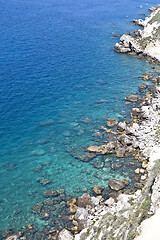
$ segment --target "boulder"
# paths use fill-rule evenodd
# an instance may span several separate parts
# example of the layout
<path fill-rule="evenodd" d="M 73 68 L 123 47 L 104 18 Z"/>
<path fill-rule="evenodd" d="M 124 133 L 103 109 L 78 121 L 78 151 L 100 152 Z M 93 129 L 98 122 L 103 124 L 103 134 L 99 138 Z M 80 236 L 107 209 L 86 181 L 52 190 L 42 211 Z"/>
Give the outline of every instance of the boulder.
<path fill-rule="evenodd" d="M 99 152 L 99 147 L 94 145 L 93 145 L 89 147 L 88 146 L 87 151 L 96 153 Z"/>
<path fill-rule="evenodd" d="M 84 208 L 78 208 L 75 214 L 74 219 L 78 221 L 78 222 L 82 220 L 87 220 L 88 218 L 88 210 L 87 210 Z"/>
<path fill-rule="evenodd" d="M 117 126 L 117 130 L 121 132 L 125 131 L 126 127 L 126 123 L 124 122 L 119 122 Z"/>
<path fill-rule="evenodd" d="M 134 186 L 139 189 L 142 189 L 143 188 L 143 184 L 141 183 L 135 183 Z"/>
<path fill-rule="evenodd" d="M 144 27 L 144 21 L 141 19 L 137 19 L 139 20 L 134 20 L 130 21 L 135 25 L 139 25 L 138 26 Z"/>
<path fill-rule="evenodd" d="M 132 108 L 131 111 L 131 117 L 134 118 L 139 118 L 142 112 L 140 108 Z"/>
<path fill-rule="evenodd" d="M 118 124 L 118 121 L 112 118 L 108 118 L 107 121 L 107 125 L 110 127 Z"/>
<path fill-rule="evenodd" d="M 149 10 L 147 11 L 154 12 L 156 9 L 156 7 L 152 6 L 154 7 L 149 8 Z"/>
<path fill-rule="evenodd" d="M 149 87 L 148 89 L 149 93 L 153 96 L 151 97 L 155 97 L 158 92 L 157 88 L 153 86 L 154 87 Z"/>
<path fill-rule="evenodd" d="M 128 101 L 133 102 L 137 102 L 139 99 L 140 98 L 136 95 L 130 94 L 128 95 L 127 95 L 125 99 Z"/>
<path fill-rule="evenodd" d="M 148 85 L 145 83 L 141 83 L 143 84 L 139 85 L 139 88 L 146 89 L 147 89 Z"/>
<path fill-rule="evenodd" d="M 110 207 L 111 206 L 115 203 L 115 200 L 111 197 L 105 201 L 104 204 Z"/>
<path fill-rule="evenodd" d="M 125 149 L 124 147 L 118 147 L 116 150 L 116 156 L 119 157 L 124 157 L 125 155 L 126 150 Z"/>
<path fill-rule="evenodd" d="M 124 134 L 122 134 L 118 139 L 119 142 L 124 146 L 128 146 L 132 145 L 132 139 L 133 141 L 132 137 L 128 136 Z"/>
<path fill-rule="evenodd" d="M 100 200 L 99 199 L 95 197 L 91 197 L 91 200 L 92 206 L 97 206 L 99 204 Z"/>
<path fill-rule="evenodd" d="M 125 183 L 122 181 L 118 179 L 111 179 L 113 180 L 109 180 L 108 183 L 109 187 L 113 190 L 118 191 L 124 188 L 125 188 Z"/>
<path fill-rule="evenodd" d="M 95 194 L 98 195 L 102 194 L 103 189 L 104 191 L 104 186 L 96 186 L 92 189 Z"/>
<path fill-rule="evenodd" d="M 127 48 L 123 46 L 124 45 L 120 43 L 116 43 L 114 47 L 114 50 L 120 53 L 126 53 L 131 52 L 131 49 L 129 47 Z"/>
<path fill-rule="evenodd" d="M 58 235 L 58 240 L 73 240 L 74 238 L 72 234 L 71 235 L 71 231 L 70 233 L 67 229 L 64 229 L 61 231 L 60 232 Z"/>
<path fill-rule="evenodd" d="M 120 37 L 122 35 L 114 33 L 113 32 L 113 36 L 116 37 Z"/>
<path fill-rule="evenodd" d="M 78 207 L 80 207 L 84 208 L 88 205 L 92 205 L 92 203 L 90 195 L 86 193 L 85 193 L 80 197 L 78 197 Z"/>

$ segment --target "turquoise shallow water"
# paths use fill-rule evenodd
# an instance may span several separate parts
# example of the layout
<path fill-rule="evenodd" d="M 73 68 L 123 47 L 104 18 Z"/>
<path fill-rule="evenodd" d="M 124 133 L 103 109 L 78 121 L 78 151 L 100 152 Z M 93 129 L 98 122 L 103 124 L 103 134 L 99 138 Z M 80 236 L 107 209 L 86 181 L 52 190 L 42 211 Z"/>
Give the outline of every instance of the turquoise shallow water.
<path fill-rule="evenodd" d="M 1 51 L 0 60 L 0 108 L 1 112 L 0 117 L 0 175 L 1 179 L 0 192 L 0 216 L 1 220 L 0 231 L 10 228 L 17 230 L 23 225 L 34 224 L 40 228 L 46 227 L 46 223 L 33 214 L 31 208 L 38 201 L 45 201 L 42 194 L 45 190 L 64 189 L 68 196 L 77 196 L 85 192 L 91 192 L 91 188 L 96 185 L 103 185 L 107 188 L 107 181 L 111 178 L 126 178 L 132 182 L 133 171 L 127 163 L 132 159 L 117 159 L 113 154 L 106 158 L 98 157 L 88 163 L 75 158 L 75 155 L 83 155 L 90 144 L 101 144 L 108 136 L 97 137 L 93 134 L 100 130 L 101 125 L 105 126 L 107 117 L 113 117 L 120 121 L 129 118 L 130 105 L 126 105 L 124 99 L 127 94 L 137 92 L 138 86 L 142 81 L 139 76 L 145 71 L 154 72 L 150 64 L 133 56 L 119 54 L 113 51 L 113 47 L 119 38 L 114 38 L 112 32 L 120 34 L 137 29 L 129 22 L 134 18 L 139 18 L 139 12 L 147 13 L 148 8 L 158 3 L 158 1 L 149 1 L 147 6 L 145 1 L 120 0 L 116 1 L 88 1 L 65 1 L 37 0 L 25 1 L 2 1 L 0 2 L 1 14 L 1 36 L 0 47 Z M 124 164 L 119 171 L 112 171 L 111 164 L 119 160 Z M 50 179 L 50 183 L 44 187 L 40 182 L 44 178 Z M 97 162 L 102 162 L 101 166 L 97 168 L 93 165 Z M 107 102 L 99 103 L 103 98 Z M 143 8 L 138 8 L 141 3 Z"/>

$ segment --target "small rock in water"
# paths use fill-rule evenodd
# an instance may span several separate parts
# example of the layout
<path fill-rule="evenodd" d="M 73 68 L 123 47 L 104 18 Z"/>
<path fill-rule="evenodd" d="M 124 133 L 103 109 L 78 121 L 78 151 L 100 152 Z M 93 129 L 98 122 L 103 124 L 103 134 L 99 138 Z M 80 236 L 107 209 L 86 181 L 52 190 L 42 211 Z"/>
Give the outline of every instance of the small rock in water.
<path fill-rule="evenodd" d="M 38 182 L 39 182 L 44 186 L 45 186 L 51 183 L 52 181 L 50 179 L 46 178 L 41 178 L 43 179 L 39 179 Z"/>
<path fill-rule="evenodd" d="M 125 99 L 128 101 L 133 102 L 137 102 L 139 99 L 140 98 L 136 95 L 130 94 L 128 95 L 127 95 Z"/>
<path fill-rule="evenodd" d="M 107 120 L 107 124 L 109 127 L 114 126 L 118 124 L 118 121 L 112 118 L 108 118 Z"/>
<path fill-rule="evenodd" d="M 125 188 L 125 183 L 122 181 L 118 179 L 113 179 L 111 180 L 110 181 L 109 179 L 108 184 L 112 190 L 118 191 L 124 188 Z"/>
<path fill-rule="evenodd" d="M 122 167 L 122 164 L 118 162 L 112 164 L 112 169 L 116 170 L 117 169 L 118 169 Z"/>
<path fill-rule="evenodd" d="M 43 203 L 39 202 L 35 203 L 32 209 L 32 211 L 38 213 L 39 215 L 43 207 Z"/>
<path fill-rule="evenodd" d="M 104 186 L 96 186 L 92 189 L 93 191 L 96 195 L 100 195 L 104 189 Z"/>
<path fill-rule="evenodd" d="M 81 119 L 81 121 L 87 124 L 93 123 L 91 122 L 93 121 L 89 118 L 85 118 Z"/>

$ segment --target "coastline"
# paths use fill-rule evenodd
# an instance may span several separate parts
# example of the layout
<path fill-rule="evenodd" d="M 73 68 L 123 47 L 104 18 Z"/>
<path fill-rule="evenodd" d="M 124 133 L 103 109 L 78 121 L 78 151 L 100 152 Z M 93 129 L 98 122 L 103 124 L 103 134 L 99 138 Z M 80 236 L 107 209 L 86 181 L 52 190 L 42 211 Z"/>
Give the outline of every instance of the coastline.
<path fill-rule="evenodd" d="M 76 234 L 79 227 L 81 232 L 75 235 L 75 236 L 75 240 L 81 239 L 103 239 L 106 233 L 104 227 L 108 229 L 110 236 L 115 235 L 116 240 L 119 236 L 119 235 L 122 230 L 122 239 L 128 239 L 127 237 L 132 235 L 136 236 L 142 229 L 136 229 L 137 225 L 132 229 L 133 233 L 130 232 L 130 227 L 126 226 L 125 222 L 129 218 L 133 219 L 128 224 L 132 225 L 139 218 L 143 218 L 143 216 L 137 216 L 137 212 L 140 211 L 141 202 L 151 202 L 151 208 L 146 210 L 149 212 L 144 218 L 149 216 L 156 212 L 160 205 L 157 206 L 157 200 L 158 196 L 155 194 L 160 183 L 159 179 L 152 175 L 152 168 L 157 161 L 160 150 L 159 144 L 155 138 L 158 131 L 159 115 L 157 115 L 160 105 L 158 101 L 160 97 L 160 88 L 156 86 L 156 88 L 151 88 L 145 98 L 137 109 L 141 109 L 132 111 L 133 122 L 124 126 L 124 123 L 118 124 L 119 128 L 123 128 L 120 136 L 121 138 L 120 145 L 123 146 L 122 142 L 129 140 L 121 137 L 123 135 L 136 138 L 136 146 L 140 146 L 140 152 L 136 155 L 142 162 L 142 168 L 140 169 L 143 174 L 136 174 L 140 176 L 140 182 L 139 189 L 134 193 L 125 194 L 121 193 L 121 190 L 115 192 L 116 194 L 104 201 L 100 193 L 95 197 L 91 197 L 87 194 L 84 194 L 77 199 L 78 208 L 72 216 L 72 220 L 75 227 L 73 230 Z M 60 240 L 72 240 L 74 237 L 68 230 L 63 229 L 56 238 Z M 68 201 L 68 206 L 75 207 L 74 200 L 72 201 Z M 19 239 L 18 233 L 14 238 L 6 238 L 9 239 Z M 154 81 L 157 86 L 157 76 Z M 154 189 L 151 195 L 150 189 Z M 98 189 L 101 193 L 104 189 Z M 119 226 L 123 224 L 124 229 Z M 141 124 L 137 124 L 140 120 Z M 148 194 L 151 198 L 147 198 Z M 23 240 L 23 236 L 19 238 Z M 136 209 L 136 212 L 132 211 Z"/>
<path fill-rule="evenodd" d="M 141 121 L 139 125 L 138 131 L 132 131 L 139 142 L 140 154 L 140 160 L 142 163 L 142 169 L 144 173 L 141 177 L 141 183 L 144 185 L 133 194 L 120 193 L 117 198 L 111 197 L 104 202 L 100 202 L 98 206 L 93 210 L 89 212 L 89 226 L 76 235 L 75 236 L 75 240 L 80 240 L 84 239 L 88 240 L 93 239 L 104 239 L 106 235 L 108 239 L 123 239 L 148 240 L 152 238 L 159 240 L 158 219 L 160 208 L 160 195 L 159 191 L 160 187 L 160 177 L 158 176 L 160 171 L 159 159 L 160 149 L 159 133 L 160 133 L 159 127 L 160 121 L 160 98 L 159 75 L 155 78 L 149 74 L 145 73 L 141 76 L 145 80 L 153 80 L 154 87 L 151 87 L 145 96 L 145 98 L 138 108 L 132 108 L 131 114 L 133 121 L 139 117 Z M 158 46 L 154 47 L 148 46 L 146 51 L 139 48 L 134 41 L 133 37 L 124 34 L 120 39 L 120 44 L 116 44 L 114 48 L 116 51 L 136 55 L 140 58 L 146 58 L 150 63 L 160 64 L 160 55 L 155 54 L 154 50 L 160 47 Z M 158 14 L 160 10 L 159 6 L 156 10 L 143 21 L 144 30 L 142 34 L 146 37 L 145 32 L 148 27 L 148 22 Z M 141 169 L 134 171 L 138 174 Z M 129 131 L 126 127 L 123 131 Z M 152 228 L 147 227 L 152 225 Z M 140 29 L 136 32 L 142 31 Z"/>
<path fill-rule="evenodd" d="M 160 64 L 160 40 L 159 36 L 160 26 L 160 21 L 159 16 L 160 10 L 160 6 L 156 7 L 158 8 L 153 8 L 151 9 L 152 13 L 145 18 L 145 20 L 140 19 L 131 21 L 133 24 L 138 26 L 143 27 L 143 30 L 140 29 L 136 31 L 134 31 L 134 37 L 129 34 L 123 34 L 120 39 L 120 42 L 115 44 L 114 49 L 116 51 L 122 53 L 127 53 L 133 55 L 137 55 L 138 58 L 143 58 L 147 59 L 150 63 Z"/>

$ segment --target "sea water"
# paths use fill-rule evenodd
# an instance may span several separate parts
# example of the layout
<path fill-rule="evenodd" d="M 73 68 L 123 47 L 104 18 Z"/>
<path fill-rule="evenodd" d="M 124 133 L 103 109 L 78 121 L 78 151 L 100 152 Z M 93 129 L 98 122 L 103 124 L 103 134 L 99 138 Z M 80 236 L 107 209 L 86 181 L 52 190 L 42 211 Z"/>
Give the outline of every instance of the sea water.
<path fill-rule="evenodd" d="M 128 164 L 131 159 L 117 159 L 114 154 L 103 157 L 99 156 L 91 161 L 83 161 L 79 156 L 83 156 L 87 147 L 91 145 L 99 145 L 108 140 L 107 135 L 101 130 L 101 126 L 106 126 L 108 116 L 122 121 L 130 118 L 130 110 L 133 105 L 126 105 L 125 96 L 131 93 L 138 92 L 138 85 L 142 83 L 141 74 L 146 71 L 153 72 L 152 65 L 133 56 L 120 54 L 113 51 L 114 44 L 120 39 L 114 37 L 113 33 L 122 34 L 138 29 L 131 24 L 131 20 L 142 17 L 139 13 L 148 14 L 148 8 L 159 3 L 159 1 L 119 0 L 37 0 L 0 0 L 0 27 L 1 31 L 0 50 L 0 188 L 0 232 L 10 228 L 16 231 L 26 224 L 34 224 L 39 228 L 44 228 L 47 224 L 31 211 L 33 206 L 36 202 L 45 201 L 42 193 L 46 190 L 64 189 L 68 196 L 78 196 L 85 192 L 91 193 L 91 188 L 97 185 L 102 185 L 106 187 L 109 179 L 113 178 L 128 179 L 132 184 L 134 171 Z M 111 165 L 118 161 L 122 162 L 122 167 L 114 172 Z M 46 177 L 49 183 L 45 185 L 41 184 Z M 95 132 L 100 132 L 100 136 L 96 136 Z M 142 3 L 143 7 L 139 8 Z"/>

